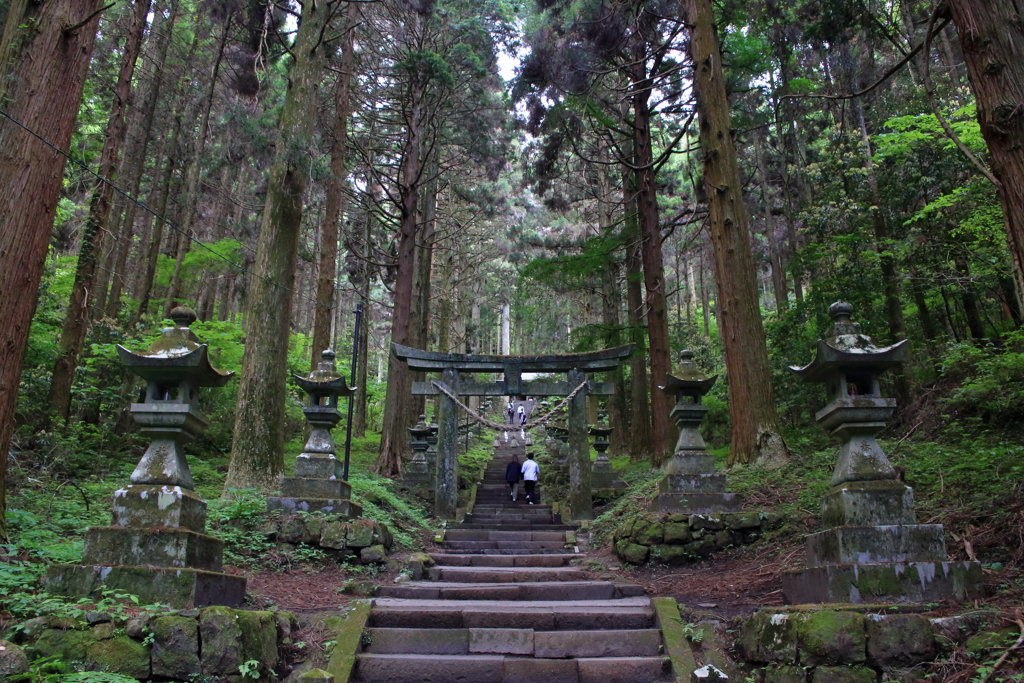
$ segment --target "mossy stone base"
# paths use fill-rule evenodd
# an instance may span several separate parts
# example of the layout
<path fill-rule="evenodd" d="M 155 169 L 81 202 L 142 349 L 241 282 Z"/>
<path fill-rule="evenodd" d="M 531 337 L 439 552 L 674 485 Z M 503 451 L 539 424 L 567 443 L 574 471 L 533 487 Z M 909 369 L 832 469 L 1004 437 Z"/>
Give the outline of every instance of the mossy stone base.
<path fill-rule="evenodd" d="M 726 478 L 724 474 L 714 473 L 688 473 L 684 474 L 666 474 L 659 482 L 659 492 L 664 493 L 724 493 L 726 489 Z"/>
<path fill-rule="evenodd" d="M 666 512 L 696 514 L 739 512 L 743 504 L 742 496 L 732 493 L 661 493 L 650 500 L 648 510 L 655 512 Z"/>
<path fill-rule="evenodd" d="M 148 627 L 153 636 L 152 663 L 152 672 L 154 676 L 180 680 L 187 680 L 202 673 L 199 654 L 199 633 L 197 619 L 185 617 L 168 616 L 152 619 Z"/>
<path fill-rule="evenodd" d="M 806 536 L 807 566 L 812 567 L 835 564 L 856 564 L 860 565 L 907 562 L 941 562 L 947 559 L 942 525 L 936 524 L 924 525 L 909 524 L 903 525 L 869 526 L 847 526 L 833 528 Z"/>
<path fill-rule="evenodd" d="M 901 482 L 893 480 L 867 481 L 849 482 L 833 487 L 822 501 L 822 521 L 825 527 L 890 525 L 899 524 L 914 524 L 916 520 L 913 490 Z"/>
<path fill-rule="evenodd" d="M 295 477 L 300 478 L 324 479 L 329 480 L 333 477 L 337 480 L 342 480 L 344 473 L 343 463 L 331 454 L 310 453 L 304 452 L 297 456 L 295 462 Z"/>
<path fill-rule="evenodd" d="M 202 533 L 205 529 L 207 504 L 194 491 L 177 486 L 147 485 L 129 485 L 114 492 L 111 526 L 120 527 L 159 528 L 183 528 Z"/>
<path fill-rule="evenodd" d="M 212 537 L 185 529 L 105 527 L 89 529 L 84 536 L 83 563 L 89 565 L 152 566 L 197 569 L 212 572 L 221 572 L 222 566 L 223 542 Z"/>
<path fill-rule="evenodd" d="M 239 606 L 244 599 L 246 582 L 244 577 L 193 569 L 126 566 L 52 565 L 47 569 L 44 579 L 44 586 L 47 591 L 55 594 L 76 597 L 100 597 L 103 590 L 121 590 L 138 596 L 143 603 L 166 603 L 175 608 L 201 607 L 211 605 Z"/>
<path fill-rule="evenodd" d="M 980 562 L 913 562 L 869 565 L 843 564 L 788 571 L 783 574 L 782 580 L 784 601 L 788 604 L 823 603 L 907 602 L 934 602 L 947 599 L 965 600 L 983 596 L 983 578 Z"/>

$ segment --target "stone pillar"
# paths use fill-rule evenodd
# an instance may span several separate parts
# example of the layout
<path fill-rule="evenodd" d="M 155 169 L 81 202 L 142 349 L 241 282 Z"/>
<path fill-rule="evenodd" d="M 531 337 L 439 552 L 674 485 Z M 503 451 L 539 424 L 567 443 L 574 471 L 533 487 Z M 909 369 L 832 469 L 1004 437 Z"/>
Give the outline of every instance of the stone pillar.
<path fill-rule="evenodd" d="M 589 520 L 594 518 L 592 504 L 590 447 L 587 431 L 587 389 L 583 388 L 569 403 L 568 412 L 569 452 L 569 478 L 570 482 L 569 501 L 573 520 Z M 585 380 L 585 373 L 575 368 L 568 372 L 568 385 L 570 392 Z"/>
<path fill-rule="evenodd" d="M 604 422 L 604 416 L 600 416 L 601 421 L 590 428 L 589 433 L 595 437 L 594 448 L 598 453 L 592 467 L 592 496 L 599 498 L 612 498 L 617 492 L 626 488 L 625 482 L 617 478 L 606 453 L 610 445 L 608 438 L 613 429 Z"/>
<path fill-rule="evenodd" d="M 445 394 L 441 394 L 437 419 L 439 428 L 438 433 L 437 463 L 435 477 L 435 516 L 441 519 L 455 519 L 458 499 L 458 465 L 457 461 L 458 439 L 458 405 Z M 459 379 L 458 370 L 448 368 L 442 372 L 441 381 L 453 394 L 457 394 Z"/>

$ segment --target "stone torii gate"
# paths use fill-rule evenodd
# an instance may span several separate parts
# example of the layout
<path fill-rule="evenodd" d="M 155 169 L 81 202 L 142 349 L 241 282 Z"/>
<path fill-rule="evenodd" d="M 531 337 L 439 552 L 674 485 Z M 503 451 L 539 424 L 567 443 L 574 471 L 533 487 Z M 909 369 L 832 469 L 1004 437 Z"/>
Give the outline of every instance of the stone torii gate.
<path fill-rule="evenodd" d="M 586 401 L 586 395 L 614 395 L 614 383 L 598 382 L 587 379 L 586 372 L 609 372 L 634 353 L 634 344 L 589 353 L 539 356 L 514 356 L 446 353 L 426 351 L 392 343 L 392 351 L 395 357 L 406 362 L 411 370 L 442 373 L 439 381 L 413 382 L 412 395 L 439 395 L 437 460 L 435 479 L 435 516 L 449 520 L 455 518 L 457 503 L 457 470 L 458 404 L 435 384 L 441 385 L 455 396 L 570 396 L 579 387 L 569 404 L 568 424 L 569 434 L 570 506 L 573 519 L 592 519 L 591 478 Z M 566 372 L 567 382 L 523 381 L 522 372 L 550 374 Z M 490 383 L 461 381 L 461 373 L 503 373 L 503 380 Z"/>

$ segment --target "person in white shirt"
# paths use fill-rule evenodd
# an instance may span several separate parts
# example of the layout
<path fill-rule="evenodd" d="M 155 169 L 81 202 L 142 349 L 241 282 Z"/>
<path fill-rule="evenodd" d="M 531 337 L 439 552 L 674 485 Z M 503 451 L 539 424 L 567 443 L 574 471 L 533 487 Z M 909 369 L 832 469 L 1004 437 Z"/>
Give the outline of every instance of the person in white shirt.
<path fill-rule="evenodd" d="M 520 419 L 520 423 L 521 425 L 525 424 L 526 418 L 526 414 L 524 406 L 521 403 L 518 407 L 518 415 Z"/>
<path fill-rule="evenodd" d="M 539 475 L 539 466 L 533 458 L 532 454 L 528 452 L 526 455 L 526 460 L 522 465 L 522 477 L 525 487 L 526 499 L 530 505 L 534 504 L 534 491 Z"/>

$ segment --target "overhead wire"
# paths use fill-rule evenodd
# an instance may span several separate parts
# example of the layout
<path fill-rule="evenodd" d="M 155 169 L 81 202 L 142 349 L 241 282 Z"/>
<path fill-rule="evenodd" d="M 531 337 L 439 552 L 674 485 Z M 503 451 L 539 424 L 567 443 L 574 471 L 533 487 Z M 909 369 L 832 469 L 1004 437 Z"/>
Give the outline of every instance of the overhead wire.
<path fill-rule="evenodd" d="M 242 264 L 231 260 L 200 240 L 190 235 L 188 231 L 181 228 L 165 216 L 150 207 L 144 202 L 130 195 L 111 181 L 90 168 L 87 164 L 75 158 L 21 122 L 14 118 L 4 110 L 0 108 L 0 115 L 37 139 L 47 146 L 73 163 L 101 182 L 111 187 L 115 192 L 145 211 L 191 241 L 212 254 L 216 258 L 226 263 L 238 272 L 248 274 L 261 280 L 266 283 L 291 293 L 299 298 L 314 302 L 316 306 L 323 307 L 333 311 L 338 306 L 323 304 L 314 297 L 307 296 L 270 278 L 259 274 L 247 268 Z M 338 282 L 336 277 L 334 283 L 337 291 Z"/>

